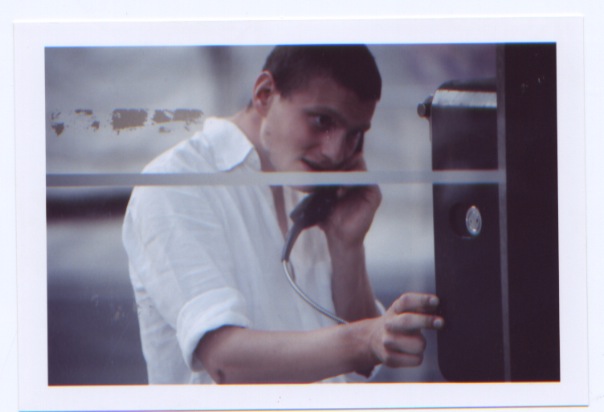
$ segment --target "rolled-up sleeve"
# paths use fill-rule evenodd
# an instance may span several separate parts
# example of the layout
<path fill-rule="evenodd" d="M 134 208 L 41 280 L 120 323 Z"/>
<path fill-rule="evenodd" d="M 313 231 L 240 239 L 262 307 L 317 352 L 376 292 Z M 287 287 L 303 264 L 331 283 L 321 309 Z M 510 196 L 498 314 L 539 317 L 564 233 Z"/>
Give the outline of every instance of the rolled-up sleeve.
<path fill-rule="evenodd" d="M 218 189 L 212 188 L 211 192 L 199 187 L 146 187 L 135 189 L 125 220 L 123 232 L 124 245 L 129 257 L 132 277 L 143 286 L 147 299 L 166 324 L 173 329 L 184 361 L 190 370 L 197 371 L 204 369 L 194 355 L 198 343 L 206 333 L 225 325 L 248 327 L 250 323 L 247 313 L 245 299 L 239 291 L 234 276 L 229 243 L 225 233 L 220 209 L 212 203 Z M 154 334 L 153 325 L 144 325 L 150 334 Z"/>
<path fill-rule="evenodd" d="M 188 301 L 180 310 L 177 323 L 177 338 L 187 366 L 194 371 L 202 370 L 203 366 L 197 357 L 193 356 L 198 343 L 206 333 L 226 325 L 243 326 L 249 326 L 249 319 L 244 315 L 245 311 L 241 304 L 242 300 L 239 292 L 231 288 L 226 288 L 210 290 Z"/>

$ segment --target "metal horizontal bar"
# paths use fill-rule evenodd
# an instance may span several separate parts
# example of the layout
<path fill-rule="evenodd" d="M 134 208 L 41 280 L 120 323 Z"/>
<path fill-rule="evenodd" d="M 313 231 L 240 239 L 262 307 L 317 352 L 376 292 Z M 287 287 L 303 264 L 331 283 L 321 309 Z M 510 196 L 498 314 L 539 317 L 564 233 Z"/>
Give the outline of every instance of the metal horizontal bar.
<path fill-rule="evenodd" d="M 490 184 L 505 183 L 505 173 L 497 170 L 455 170 L 453 171 L 386 171 L 354 172 L 290 173 L 247 173 L 163 174 L 47 174 L 47 187 L 108 187 L 161 186 L 206 185 L 345 185 L 382 184 L 478 184 L 483 183 Z"/>

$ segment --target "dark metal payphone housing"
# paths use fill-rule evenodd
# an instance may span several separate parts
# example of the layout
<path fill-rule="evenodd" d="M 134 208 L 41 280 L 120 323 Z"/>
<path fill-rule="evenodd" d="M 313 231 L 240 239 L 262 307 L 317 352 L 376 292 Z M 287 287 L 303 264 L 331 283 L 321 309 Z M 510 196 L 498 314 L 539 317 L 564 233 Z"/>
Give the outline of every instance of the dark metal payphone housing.
<path fill-rule="evenodd" d="M 493 79 L 444 83 L 434 95 L 418 106 L 418 114 L 429 119 L 432 145 L 432 166 L 434 172 L 463 172 L 474 177 L 467 182 L 442 182 L 433 184 L 436 292 L 439 296 L 446 327 L 438 333 L 438 359 L 442 374 L 449 381 L 479 382 L 490 381 L 558 381 L 560 377 L 557 169 L 556 76 L 556 44 L 497 45 L 497 77 Z"/>

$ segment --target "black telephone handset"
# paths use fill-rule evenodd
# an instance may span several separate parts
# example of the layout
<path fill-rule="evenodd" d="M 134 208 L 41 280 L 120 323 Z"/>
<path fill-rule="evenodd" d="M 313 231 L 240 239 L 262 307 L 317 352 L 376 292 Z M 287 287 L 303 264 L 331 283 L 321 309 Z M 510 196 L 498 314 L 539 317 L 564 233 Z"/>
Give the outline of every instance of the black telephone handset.
<path fill-rule="evenodd" d="M 337 200 L 337 194 L 338 186 L 321 186 L 323 187 L 318 187 L 310 194 L 303 199 L 290 214 L 290 217 L 295 224 L 301 225 L 303 229 L 319 223 L 328 217 Z"/>
<path fill-rule="evenodd" d="M 297 237 L 306 228 L 311 227 L 319 223 L 328 217 L 337 201 L 337 196 L 338 186 L 319 186 L 299 203 L 290 214 L 293 224 L 286 236 L 285 244 L 282 253 L 282 260 L 289 261 L 289 255 Z"/>

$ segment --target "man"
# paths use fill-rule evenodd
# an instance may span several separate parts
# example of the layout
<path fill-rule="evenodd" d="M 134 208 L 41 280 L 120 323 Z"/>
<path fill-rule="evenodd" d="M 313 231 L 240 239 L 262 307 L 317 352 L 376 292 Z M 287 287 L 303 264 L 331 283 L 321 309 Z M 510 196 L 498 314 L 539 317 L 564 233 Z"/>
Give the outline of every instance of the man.
<path fill-rule="evenodd" d="M 411 366 L 421 364 L 425 343 L 421 330 L 443 327 L 443 318 L 433 314 L 439 300 L 434 295 L 411 293 L 399 297 L 386 312 L 377 307 L 366 269 L 363 243 L 381 199 L 377 185 L 340 189 L 334 209 L 321 225 L 304 231 L 291 254 L 298 282 L 311 297 L 349 323 L 339 326 L 303 302 L 288 285 L 279 260 L 290 211 L 310 187 L 250 186 L 197 186 L 135 189 L 124 222 L 124 244 L 129 255 L 131 276 L 138 304 L 143 350 L 147 363 L 150 383 L 228 383 L 350 381 L 369 376 L 376 365 Z M 375 61 L 365 46 L 293 46 L 274 48 L 254 85 L 249 106 L 229 119 L 206 119 L 204 130 L 156 159 L 144 171 L 156 173 L 210 173 L 359 171 L 366 170 L 361 148 L 381 92 L 381 80 Z"/>

